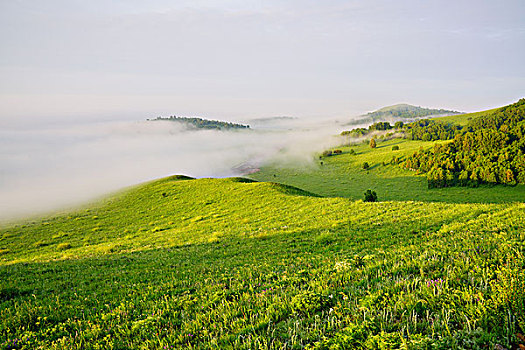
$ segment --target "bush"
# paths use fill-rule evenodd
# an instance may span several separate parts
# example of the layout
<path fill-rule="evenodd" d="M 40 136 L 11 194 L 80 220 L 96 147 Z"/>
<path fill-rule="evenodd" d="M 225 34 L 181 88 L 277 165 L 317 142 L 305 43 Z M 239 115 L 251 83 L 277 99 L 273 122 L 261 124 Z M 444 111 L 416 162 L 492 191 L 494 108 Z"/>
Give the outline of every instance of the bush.
<path fill-rule="evenodd" d="M 393 147 L 392 145 L 392 151 L 399 150 L 399 146 L 398 145 L 394 145 Z"/>
<path fill-rule="evenodd" d="M 376 148 L 376 143 L 375 139 L 371 139 L 370 142 L 370 144 L 369 144 L 371 148 Z"/>
<path fill-rule="evenodd" d="M 376 192 L 369 189 L 364 194 L 365 198 L 364 201 L 367 202 L 376 202 L 377 200 L 377 196 Z"/>
<path fill-rule="evenodd" d="M 349 152 L 350 155 L 355 155 L 356 153 L 354 149 L 351 149 Z"/>
<path fill-rule="evenodd" d="M 338 149 L 337 149 L 333 151 L 333 154 L 342 154 L 342 150 Z"/>
<path fill-rule="evenodd" d="M 364 168 L 362 169 L 368 170 L 370 167 L 368 163 L 366 162 L 364 162 L 362 167 Z"/>
<path fill-rule="evenodd" d="M 322 154 L 322 156 L 330 156 L 332 155 L 332 151 L 330 150 L 326 150 L 328 151 L 324 151 Z"/>

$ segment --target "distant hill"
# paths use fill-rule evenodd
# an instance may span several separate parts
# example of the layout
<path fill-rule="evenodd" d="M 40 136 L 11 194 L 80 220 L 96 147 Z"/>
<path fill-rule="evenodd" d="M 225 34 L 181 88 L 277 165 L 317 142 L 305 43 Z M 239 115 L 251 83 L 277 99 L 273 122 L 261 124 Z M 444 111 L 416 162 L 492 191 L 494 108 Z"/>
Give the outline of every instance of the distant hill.
<path fill-rule="evenodd" d="M 250 120 L 251 122 L 261 124 L 265 123 L 269 123 L 294 120 L 298 119 L 296 117 L 282 116 L 278 116 L 276 117 L 272 117 L 258 118 Z"/>
<path fill-rule="evenodd" d="M 410 120 L 416 120 L 425 117 L 442 116 L 446 116 L 462 114 L 461 112 L 443 109 L 433 109 L 420 107 L 407 104 L 397 104 L 395 105 L 385 107 L 373 112 L 370 112 L 351 122 L 345 125 L 361 124 L 367 122 L 371 123 L 381 121 L 393 121 L 401 119 Z"/>
<path fill-rule="evenodd" d="M 158 117 L 154 119 L 148 119 L 148 121 L 166 121 L 182 123 L 195 128 L 204 129 L 217 129 L 221 130 L 236 129 L 247 129 L 251 126 L 240 124 L 234 123 L 215 120 L 210 120 L 201 118 L 193 117 L 183 117 L 171 116 L 169 117 Z"/>

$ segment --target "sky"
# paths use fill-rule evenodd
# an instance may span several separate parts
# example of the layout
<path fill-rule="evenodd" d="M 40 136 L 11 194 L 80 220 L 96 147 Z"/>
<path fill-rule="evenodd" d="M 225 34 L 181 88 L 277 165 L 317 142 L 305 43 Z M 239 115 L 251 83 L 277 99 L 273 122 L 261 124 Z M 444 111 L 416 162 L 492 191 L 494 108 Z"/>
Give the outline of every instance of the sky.
<path fill-rule="evenodd" d="M 141 120 L 162 115 L 196 115 L 231 120 L 288 115 L 296 117 L 345 118 L 396 103 L 409 103 L 422 106 L 467 111 L 476 111 L 512 103 L 525 95 L 525 1 L 460 0 L 456 1 L 412 0 L 391 1 L 291 0 L 287 1 L 219 0 L 84 1 L 78 0 L 0 0 L 0 127 L 46 125 L 68 121 Z"/>

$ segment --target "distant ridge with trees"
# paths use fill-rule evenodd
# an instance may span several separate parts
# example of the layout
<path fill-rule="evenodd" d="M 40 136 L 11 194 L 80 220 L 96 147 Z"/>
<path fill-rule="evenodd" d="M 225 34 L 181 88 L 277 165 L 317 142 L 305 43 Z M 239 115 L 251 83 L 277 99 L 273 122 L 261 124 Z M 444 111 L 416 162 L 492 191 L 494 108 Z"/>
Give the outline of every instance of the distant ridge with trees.
<path fill-rule="evenodd" d="M 148 119 L 148 121 L 166 121 L 182 123 L 195 128 L 202 129 L 216 129 L 220 130 L 241 129 L 248 129 L 251 127 L 249 125 L 237 124 L 238 123 L 227 122 L 216 120 L 211 120 L 195 117 L 183 117 L 172 116 L 168 117 L 158 117 L 154 119 Z"/>
<path fill-rule="evenodd" d="M 379 121 L 414 120 L 426 117 L 446 116 L 464 114 L 461 112 L 443 109 L 434 109 L 406 104 L 395 104 L 397 105 L 388 106 L 372 112 L 370 112 L 345 125 L 351 125 L 367 123 L 374 123 Z"/>
<path fill-rule="evenodd" d="M 525 182 L 525 98 L 513 104 L 492 110 L 461 115 L 461 118 L 453 117 L 454 121 L 449 121 L 445 118 L 421 119 L 407 123 L 399 121 L 393 126 L 388 122 L 376 122 L 367 128 L 360 128 L 344 131 L 340 134 L 351 139 L 370 138 L 370 146 L 379 132 L 384 132 L 378 138 L 401 136 L 407 140 L 430 141 L 445 141 L 441 144 L 436 143 L 431 149 L 421 149 L 406 158 L 402 163 L 403 167 L 427 175 L 428 188 L 436 188 L 456 186 L 470 186 L 475 187 L 481 184 L 497 184 L 514 185 Z M 395 165 L 402 162 L 396 160 Z"/>

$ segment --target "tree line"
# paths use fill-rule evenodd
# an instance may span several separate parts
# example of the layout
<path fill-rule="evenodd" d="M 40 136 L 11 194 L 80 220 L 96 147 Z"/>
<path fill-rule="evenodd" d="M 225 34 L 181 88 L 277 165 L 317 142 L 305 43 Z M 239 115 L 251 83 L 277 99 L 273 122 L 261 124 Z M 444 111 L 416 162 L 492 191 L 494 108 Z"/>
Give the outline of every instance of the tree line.
<path fill-rule="evenodd" d="M 216 120 L 211 120 L 193 117 L 183 117 L 171 116 L 169 117 L 158 117 L 152 120 L 157 121 L 171 121 L 178 122 L 190 125 L 197 128 L 204 129 L 217 129 L 221 130 L 230 129 L 247 129 L 251 126 L 229 122 L 225 122 Z"/>
<path fill-rule="evenodd" d="M 393 129 L 402 130 L 405 124 L 401 121 L 397 121 L 393 126 L 388 122 L 378 122 L 374 123 L 367 128 L 355 128 L 351 130 L 344 131 L 339 135 L 343 136 L 358 137 L 365 136 L 374 131 L 385 131 Z"/>

